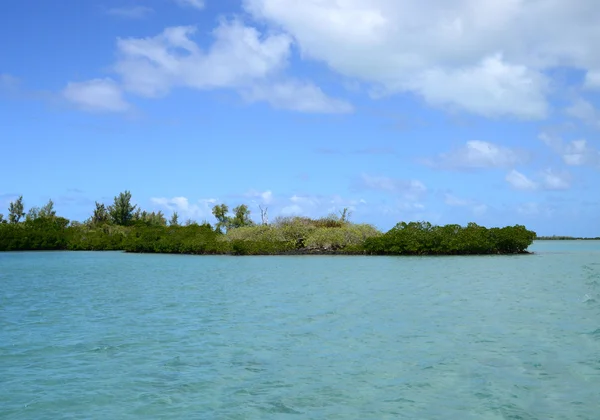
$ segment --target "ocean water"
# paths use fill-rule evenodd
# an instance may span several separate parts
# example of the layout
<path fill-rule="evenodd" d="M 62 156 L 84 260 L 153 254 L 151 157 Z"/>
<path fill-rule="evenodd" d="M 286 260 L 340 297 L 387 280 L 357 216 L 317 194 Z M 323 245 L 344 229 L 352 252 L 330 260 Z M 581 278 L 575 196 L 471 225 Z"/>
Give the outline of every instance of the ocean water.
<path fill-rule="evenodd" d="M 535 242 L 535 255 L 467 257 L 212 257 L 71 252 L 0 253 L 0 418 L 9 419 L 365 419 L 600 419 L 600 242 Z"/>

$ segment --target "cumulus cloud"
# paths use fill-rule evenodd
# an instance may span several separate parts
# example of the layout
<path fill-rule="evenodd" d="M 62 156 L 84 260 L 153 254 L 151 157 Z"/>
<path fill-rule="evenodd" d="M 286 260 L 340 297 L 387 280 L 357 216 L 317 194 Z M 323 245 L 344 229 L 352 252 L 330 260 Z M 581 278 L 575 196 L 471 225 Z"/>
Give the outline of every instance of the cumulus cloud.
<path fill-rule="evenodd" d="M 119 59 L 113 68 L 121 76 L 125 89 L 140 95 L 150 97 L 165 95 L 174 87 L 189 87 L 199 89 L 208 89 L 245 86 L 254 81 L 260 81 L 282 69 L 287 64 L 291 40 L 287 35 L 279 34 L 270 35 L 263 38 L 256 29 L 244 26 L 240 21 L 223 21 L 213 32 L 215 40 L 208 52 L 204 52 L 191 38 L 196 31 L 195 27 L 186 26 L 168 28 L 157 36 L 149 38 L 130 38 L 118 40 L 118 49 Z"/>
<path fill-rule="evenodd" d="M 132 7 L 121 7 L 108 9 L 106 13 L 110 15 L 122 18 L 131 19 L 143 19 L 154 13 L 154 9 L 144 6 L 134 6 Z"/>
<path fill-rule="evenodd" d="M 424 161 L 426 164 L 443 169 L 467 169 L 490 168 L 504 168 L 526 163 L 529 159 L 529 155 L 525 152 L 521 150 L 516 150 L 483 141 L 468 141 L 464 146 L 447 153 L 443 153 L 433 159 Z"/>
<path fill-rule="evenodd" d="M 565 164 L 572 166 L 590 166 L 600 168 L 600 150 L 590 145 L 587 140 L 583 139 L 574 140 L 569 142 L 565 142 L 559 137 L 551 135 L 547 133 L 541 133 L 539 137 L 545 144 L 561 157 Z"/>
<path fill-rule="evenodd" d="M 566 110 L 567 115 L 580 120 L 591 126 L 595 127 L 600 128 L 600 111 L 590 102 L 581 98 L 576 99 Z"/>
<path fill-rule="evenodd" d="M 104 91 L 110 91 L 115 100 L 109 108 L 118 109 L 117 99 L 121 90 L 144 97 L 152 98 L 166 95 L 175 88 L 190 88 L 199 90 L 222 89 L 232 89 L 237 91 L 249 102 L 264 101 L 278 108 L 310 113 L 346 113 L 352 111 L 352 106 L 344 101 L 328 97 L 320 88 L 308 81 L 299 81 L 285 77 L 283 72 L 287 66 L 291 51 L 292 40 L 289 35 L 274 32 L 264 35 L 254 28 L 245 25 L 239 20 L 222 20 L 212 33 L 214 41 L 206 51 L 193 40 L 197 29 L 192 26 L 169 27 L 156 36 L 144 38 L 120 38 L 117 42 L 117 62 L 111 67 L 120 79 L 119 86 L 110 79 L 103 79 Z M 78 95 L 69 95 L 68 98 L 77 102 L 97 102 L 89 88 L 101 84 L 96 79 L 82 84 Z"/>
<path fill-rule="evenodd" d="M 129 110 L 131 107 L 124 99 L 121 90 L 115 81 L 109 78 L 95 79 L 83 82 L 70 82 L 62 92 L 64 98 L 81 108 L 89 111 L 108 112 L 121 112 Z"/>
<path fill-rule="evenodd" d="M 219 201 L 213 198 L 207 199 L 201 199 L 196 202 L 190 202 L 188 198 L 179 196 L 170 198 L 160 197 L 151 198 L 152 204 L 171 213 L 177 212 L 181 221 L 189 219 L 197 221 L 201 221 L 212 217 L 212 207 Z"/>
<path fill-rule="evenodd" d="M 595 40 L 600 38 L 600 11 L 595 0 L 578 0 L 575 7 L 570 0 L 555 0 L 548 2 L 528 2 L 520 0 L 449 0 L 305 0 L 244 0 L 245 9 L 254 16 L 286 31 L 294 37 L 304 57 L 320 61 L 338 73 L 370 84 L 385 93 L 412 92 L 434 105 L 450 105 L 484 116 L 507 115 L 529 119 L 545 117 L 548 110 L 546 97 L 549 86 L 544 73 L 558 65 L 587 70 L 586 86 L 599 86 L 600 56 Z"/>
<path fill-rule="evenodd" d="M 514 170 L 510 171 L 505 178 L 512 188 L 524 191 L 547 190 L 565 190 L 571 188 L 571 175 L 567 172 L 558 172 L 551 169 L 547 169 L 537 175 L 536 180 L 530 178 L 521 172 Z"/>

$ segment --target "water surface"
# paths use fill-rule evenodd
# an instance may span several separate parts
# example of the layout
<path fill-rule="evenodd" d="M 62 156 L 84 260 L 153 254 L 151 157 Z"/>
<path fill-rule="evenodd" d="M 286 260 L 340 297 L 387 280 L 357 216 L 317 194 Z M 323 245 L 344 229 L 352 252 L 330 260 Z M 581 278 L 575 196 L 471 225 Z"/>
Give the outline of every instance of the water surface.
<path fill-rule="evenodd" d="M 600 243 L 595 241 L 540 241 L 531 246 L 536 255 L 468 257 L 211 257 L 78 252 L 0 253 L 0 417 L 8 419 L 109 418 L 288 419 L 597 419 L 600 406 Z"/>

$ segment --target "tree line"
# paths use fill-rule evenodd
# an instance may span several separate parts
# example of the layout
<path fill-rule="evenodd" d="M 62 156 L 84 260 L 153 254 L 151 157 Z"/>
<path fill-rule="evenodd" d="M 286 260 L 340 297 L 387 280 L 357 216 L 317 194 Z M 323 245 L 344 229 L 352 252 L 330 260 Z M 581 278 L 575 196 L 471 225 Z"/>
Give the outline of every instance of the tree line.
<path fill-rule="evenodd" d="M 348 209 L 317 219 L 305 217 L 278 217 L 269 224 L 266 209 L 261 208 L 261 223 L 252 221 L 250 208 L 245 203 L 230 210 L 226 204 L 217 204 L 211 209 L 216 221 L 214 226 L 206 222 L 198 223 L 192 219 L 181 223 L 177 211 L 168 218 L 160 211 L 147 212 L 132 203 L 132 194 L 127 190 L 115 196 L 111 206 L 96 202 L 90 217 L 83 222 L 71 221 L 56 214 L 52 200 L 42 207 L 32 207 L 26 213 L 22 195 L 9 204 L 7 219 L 0 213 L 0 251 L 37 250 L 120 250 L 128 252 L 162 253 L 254 255 L 309 254 L 394 255 L 451 255 L 474 254 L 507 254 L 524 253 L 536 237 L 535 233 L 520 225 L 491 229 L 471 223 L 464 227 L 459 225 L 434 226 L 427 222 L 400 222 L 384 234 L 370 224 L 350 223 Z"/>

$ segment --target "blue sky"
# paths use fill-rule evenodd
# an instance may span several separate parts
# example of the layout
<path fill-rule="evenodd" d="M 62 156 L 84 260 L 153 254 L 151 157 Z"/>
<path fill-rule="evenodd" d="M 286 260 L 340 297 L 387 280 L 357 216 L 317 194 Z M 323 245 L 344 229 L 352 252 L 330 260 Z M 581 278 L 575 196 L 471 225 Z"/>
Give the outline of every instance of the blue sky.
<path fill-rule="evenodd" d="M 371 223 L 385 230 L 402 220 L 427 220 L 437 224 L 475 222 L 489 226 L 523 224 L 541 234 L 600 236 L 600 51 L 595 44 L 600 37 L 600 11 L 595 0 L 550 0 L 542 3 L 523 0 L 203 0 L 24 0 L 5 4 L 0 19 L 0 150 L 0 212 L 5 213 L 10 201 L 23 194 L 26 207 L 43 205 L 51 197 L 62 216 L 81 221 L 91 214 L 95 200 L 108 203 L 121 191 L 130 189 L 136 202 L 146 210 L 178 211 L 182 218 L 213 221 L 209 210 L 215 203 L 248 204 L 258 220 L 259 205 L 268 206 L 270 219 L 280 215 L 322 216 L 349 207 L 354 221 Z"/>

